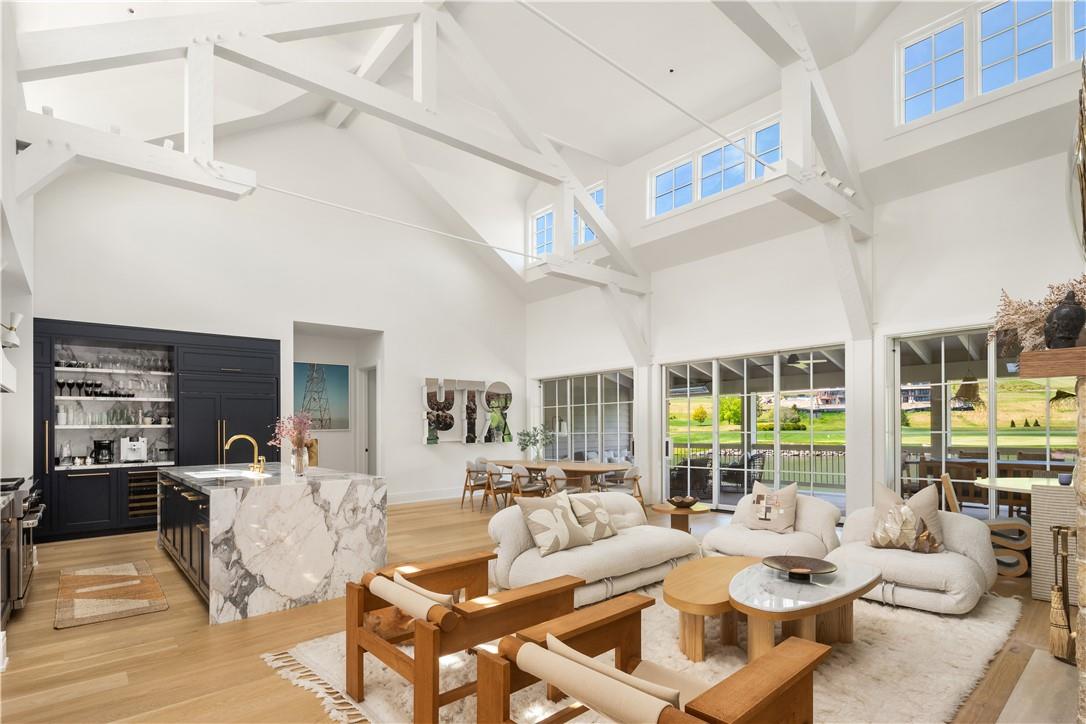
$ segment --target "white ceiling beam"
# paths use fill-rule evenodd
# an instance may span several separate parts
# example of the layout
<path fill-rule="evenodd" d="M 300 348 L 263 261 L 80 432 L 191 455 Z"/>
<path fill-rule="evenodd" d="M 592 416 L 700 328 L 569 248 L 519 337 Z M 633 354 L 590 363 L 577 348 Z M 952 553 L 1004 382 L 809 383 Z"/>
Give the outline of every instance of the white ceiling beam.
<path fill-rule="evenodd" d="M 811 85 L 812 136 L 830 170 L 855 190 L 863 206 L 869 206 L 862 184 L 858 166 L 823 77 L 810 49 L 806 36 L 794 12 L 784 3 L 764 3 L 725 1 L 718 0 L 713 4 L 783 69 L 799 61 L 808 74 Z M 790 121 L 785 117 L 785 125 Z"/>
<path fill-rule="evenodd" d="M 252 37 L 227 41 L 215 46 L 215 53 L 220 57 L 344 104 L 402 127 L 524 174 L 552 184 L 560 181 L 559 170 L 538 152 L 523 148 L 502 139 L 427 110 L 415 102 L 388 89 L 332 66 L 314 60 L 306 53 L 266 38 Z"/>
<path fill-rule="evenodd" d="M 61 145 L 36 143 L 16 155 L 14 160 L 17 198 L 22 199 L 28 198 L 63 174 L 75 160 L 75 154 Z"/>
<path fill-rule="evenodd" d="M 650 348 L 643 326 L 634 317 L 622 296 L 621 292 L 617 285 L 612 284 L 599 287 L 601 295 L 611 314 L 613 320 L 623 337 L 635 365 L 640 367 L 650 365 L 652 356 Z"/>
<path fill-rule="evenodd" d="M 845 355 L 844 350 L 839 350 L 825 349 L 820 351 L 827 359 L 841 370 L 845 370 Z"/>
<path fill-rule="evenodd" d="M 426 7 L 420 12 L 413 25 L 412 63 L 413 91 L 413 99 L 428 110 L 436 110 L 437 92 L 437 30 L 435 12 L 432 8 Z"/>
<path fill-rule="evenodd" d="M 873 217 L 869 208 L 861 208 L 842 194 L 831 188 L 819 178 L 804 174 L 799 167 L 786 161 L 786 173 L 777 179 L 769 179 L 763 184 L 767 191 L 776 198 L 820 223 L 826 223 L 841 219 L 846 220 L 851 228 L 854 238 L 862 240 L 870 238 L 873 233 Z"/>
<path fill-rule="evenodd" d="M 650 292 L 650 284 L 648 279 L 631 275 L 612 269 L 570 259 L 562 259 L 548 256 L 548 260 L 536 267 L 545 275 L 577 281 L 593 286 L 603 287 L 614 285 L 621 291 L 643 297 Z"/>
<path fill-rule="evenodd" d="M 978 360 L 982 359 L 982 355 L 981 350 L 975 339 L 968 335 L 963 334 L 956 336 L 972 360 Z"/>
<path fill-rule="evenodd" d="M 183 57 L 188 46 L 198 40 L 208 42 L 237 37 L 240 33 L 250 37 L 267 36 L 275 40 L 286 41 L 413 22 L 423 4 L 412 2 L 366 2 L 362 3 L 289 3 L 255 6 L 237 11 L 202 14 L 189 14 L 30 32 L 19 35 L 19 79 L 28 81 Z"/>
<path fill-rule="evenodd" d="M 622 234 L 588 194 L 585 188 L 551 142 L 529 122 L 527 114 L 460 25 L 445 9 L 437 13 L 439 31 L 443 39 L 453 51 L 452 56 L 467 76 L 493 97 L 499 115 L 521 143 L 537 149 L 560 170 L 564 182 L 572 193 L 573 206 L 583 221 L 591 227 L 600 243 L 607 251 L 613 265 L 630 274 L 639 275 L 640 271 L 631 248 Z"/>
<path fill-rule="evenodd" d="M 203 159 L 213 159 L 214 129 L 214 79 L 213 75 L 214 55 L 214 45 L 208 42 L 191 44 L 186 50 L 184 88 L 184 153 Z"/>
<path fill-rule="evenodd" d="M 871 302 L 858 255 L 857 245 L 853 241 L 848 222 L 844 220 L 836 220 L 822 225 L 824 238 L 829 260 L 835 275 L 841 299 L 853 339 L 870 339 L 872 335 L 872 320 Z"/>
<path fill-rule="evenodd" d="M 933 359 L 933 354 L 931 348 L 922 340 L 915 340 L 906 338 L 904 341 L 914 352 L 921 359 L 924 364 L 931 364 Z"/>
<path fill-rule="evenodd" d="M 377 83 L 412 42 L 413 34 L 413 23 L 383 28 L 374 43 L 369 49 L 354 73 L 365 80 Z M 352 107 L 339 103 L 334 103 L 325 114 L 324 121 L 329 125 L 336 128 L 348 126 L 358 112 Z"/>
<path fill-rule="evenodd" d="M 745 374 L 742 368 L 738 367 L 731 363 L 727 361 L 723 360 L 718 360 L 718 364 L 724 367 L 741 378 L 743 378 Z"/>
<path fill-rule="evenodd" d="M 201 161 L 190 155 L 115 134 L 99 131 L 41 114 L 21 111 L 18 116 L 17 134 L 20 139 L 36 144 L 59 146 L 73 154 L 78 162 L 105 168 L 120 173 L 177 187 L 230 199 L 237 199 L 252 192 L 256 183 L 255 173 L 247 169 L 214 161 Z"/>

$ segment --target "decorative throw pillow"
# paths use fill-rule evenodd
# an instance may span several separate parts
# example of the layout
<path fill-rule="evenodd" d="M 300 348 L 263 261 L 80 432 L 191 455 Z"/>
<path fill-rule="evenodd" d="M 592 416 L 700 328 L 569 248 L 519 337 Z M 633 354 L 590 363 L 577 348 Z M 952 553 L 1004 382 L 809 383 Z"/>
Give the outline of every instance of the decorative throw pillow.
<path fill-rule="evenodd" d="M 578 495 L 570 497 L 571 506 L 578 523 L 592 542 L 616 535 L 617 531 L 608 512 L 603 505 L 598 495 Z"/>
<path fill-rule="evenodd" d="M 890 507 L 883 516 L 877 519 L 870 543 L 872 547 L 900 549 L 923 553 L 934 553 L 939 551 L 941 547 L 928 530 L 922 518 L 909 506 L 902 504 Z"/>
<path fill-rule="evenodd" d="M 542 557 L 573 547 L 591 544 L 591 540 L 577 522 L 572 510 L 568 495 L 564 491 L 559 494 L 543 498 L 517 498 L 517 503 L 520 508 L 533 539 Z"/>
<path fill-rule="evenodd" d="M 794 528 L 797 504 L 796 499 L 798 489 L 795 483 L 778 490 L 769 487 L 756 480 L 752 487 L 752 497 L 751 514 L 738 521 L 750 529 L 762 529 L 780 533 L 791 532 Z"/>
<path fill-rule="evenodd" d="M 397 570 L 392 578 L 394 582 L 419 594 L 447 608 L 451 608 L 453 604 L 458 602 L 459 595 L 459 591 L 451 594 L 444 594 L 435 592 L 417 585 L 408 580 Z"/>
<path fill-rule="evenodd" d="M 927 531 L 937 544 L 941 545 L 943 541 L 943 533 L 939 513 L 939 503 L 938 488 L 934 485 L 928 485 L 905 501 L 895 492 L 881 485 L 875 485 L 874 500 L 876 511 L 876 521 L 883 520 L 890 508 L 905 504 L 924 522 Z"/>

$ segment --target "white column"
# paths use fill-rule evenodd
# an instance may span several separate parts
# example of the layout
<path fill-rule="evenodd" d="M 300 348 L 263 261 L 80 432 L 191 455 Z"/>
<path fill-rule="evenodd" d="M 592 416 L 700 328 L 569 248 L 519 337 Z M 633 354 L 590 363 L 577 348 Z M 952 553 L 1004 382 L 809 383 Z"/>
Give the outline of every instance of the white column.
<path fill-rule="evenodd" d="M 874 455 L 876 421 L 874 399 L 874 341 L 870 339 L 854 339 L 846 342 L 846 365 L 845 378 L 846 400 L 846 510 L 850 512 L 871 505 L 873 498 L 873 482 L 875 478 Z"/>

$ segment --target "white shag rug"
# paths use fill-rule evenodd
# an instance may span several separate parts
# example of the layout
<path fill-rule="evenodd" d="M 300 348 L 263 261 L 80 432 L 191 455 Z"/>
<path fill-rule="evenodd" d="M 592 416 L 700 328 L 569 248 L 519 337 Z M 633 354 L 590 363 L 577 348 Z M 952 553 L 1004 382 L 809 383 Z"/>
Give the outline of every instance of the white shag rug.
<path fill-rule="evenodd" d="M 820 722 L 949 722 L 1009 637 L 1022 611 L 1021 600 L 988 594 L 968 616 L 943 616 L 864 601 L 855 603 L 855 644 L 835 644 L 831 655 L 815 672 L 815 717 Z M 345 636 L 342 632 L 303 642 L 285 652 L 264 655 L 263 659 L 287 680 L 318 695 L 332 720 L 348 722 L 370 721 L 385 724 L 411 721 L 411 685 L 371 656 L 365 656 L 366 700 L 357 703 L 345 695 Z M 656 598 L 658 603 L 642 612 L 642 658 L 687 674 L 708 686 L 721 680 L 745 664 L 745 626 L 740 625 L 740 647 L 724 647 L 719 641 L 719 622 L 715 618 L 706 620 L 705 662 L 691 663 L 678 649 L 678 614 L 661 600 L 661 585 L 641 591 Z M 547 702 L 543 685 L 538 683 L 512 695 L 511 712 L 514 721 L 532 723 L 569 704 Z M 457 654 L 442 658 L 442 691 L 475 678 L 475 659 L 469 654 Z M 475 700 L 473 696 L 441 708 L 441 721 L 475 722 Z M 590 711 L 573 721 L 598 721 Z"/>

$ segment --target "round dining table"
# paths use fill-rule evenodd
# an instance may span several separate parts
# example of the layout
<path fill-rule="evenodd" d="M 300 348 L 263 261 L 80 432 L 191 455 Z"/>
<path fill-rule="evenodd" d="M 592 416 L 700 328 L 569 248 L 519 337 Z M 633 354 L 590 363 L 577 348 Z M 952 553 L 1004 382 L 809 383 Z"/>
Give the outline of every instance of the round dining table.
<path fill-rule="evenodd" d="M 587 493 L 590 489 L 592 480 L 599 476 L 619 472 L 623 472 L 632 466 L 628 463 L 606 463 L 595 461 L 572 461 L 568 460 L 550 461 L 520 460 L 487 460 L 496 466 L 510 469 L 515 465 L 520 465 L 533 474 L 543 474 L 548 467 L 555 466 L 561 469 L 568 480 L 567 484 L 575 484 L 578 479 L 582 490 Z"/>

